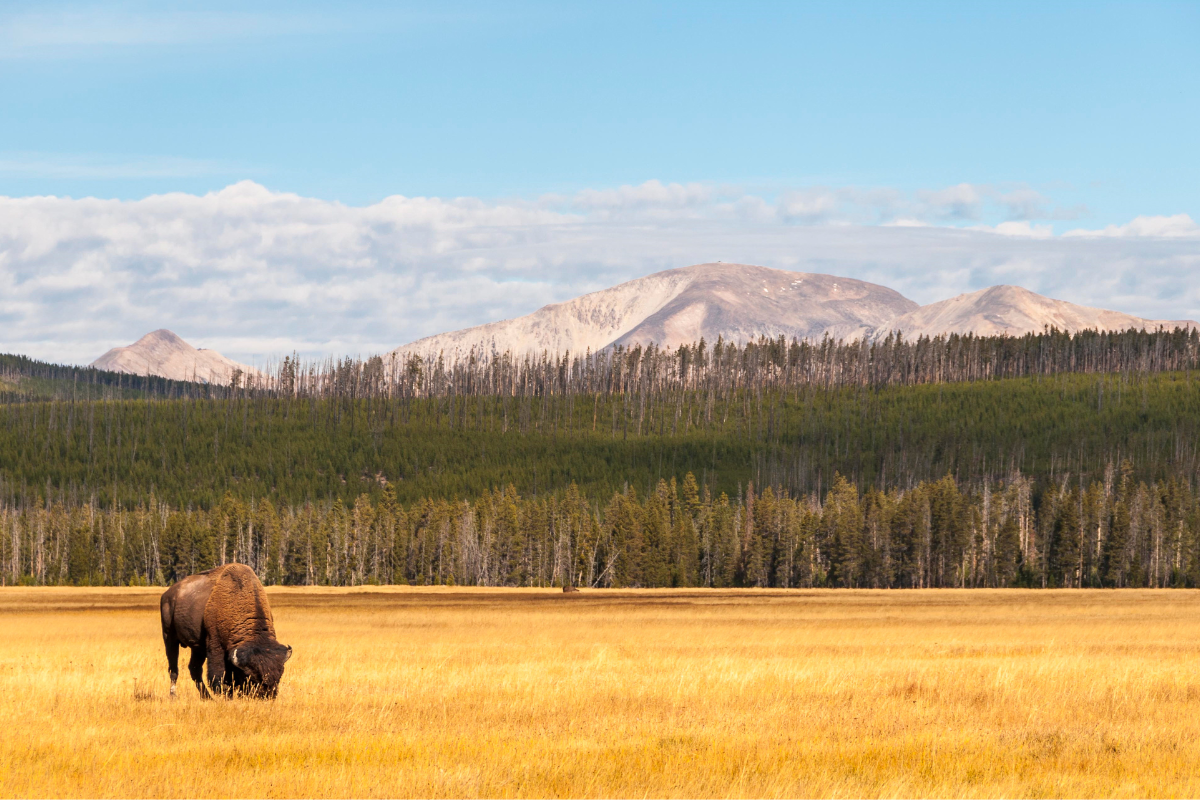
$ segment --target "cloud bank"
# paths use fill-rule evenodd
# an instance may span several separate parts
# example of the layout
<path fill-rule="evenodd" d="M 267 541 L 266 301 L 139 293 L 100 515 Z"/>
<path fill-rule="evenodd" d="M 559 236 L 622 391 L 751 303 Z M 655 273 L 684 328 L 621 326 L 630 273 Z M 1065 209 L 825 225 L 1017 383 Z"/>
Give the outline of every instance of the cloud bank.
<path fill-rule="evenodd" d="M 393 197 L 363 208 L 273 191 L 246 181 L 206 195 L 168 194 L 132 201 L 43 197 L 0 198 L 0 350 L 61 362 L 89 362 L 112 346 L 128 344 L 150 330 L 166 326 L 193 343 L 251 363 L 297 351 L 307 356 L 378 353 L 423 336 L 512 316 L 659 270 L 719 259 L 848 276 L 885 284 L 924 304 L 995 284 L 1016 284 L 1057 298 L 1155 318 L 1200 318 L 1200 227 L 1189 216 L 1139 217 L 1126 224 L 1056 235 L 1040 220 L 1071 217 L 1035 191 L 966 185 L 908 195 L 891 190 L 808 188 L 769 198 L 726 187 L 651 183 L 522 201 Z M 1000 224 L 955 227 L 1000 213 Z"/>

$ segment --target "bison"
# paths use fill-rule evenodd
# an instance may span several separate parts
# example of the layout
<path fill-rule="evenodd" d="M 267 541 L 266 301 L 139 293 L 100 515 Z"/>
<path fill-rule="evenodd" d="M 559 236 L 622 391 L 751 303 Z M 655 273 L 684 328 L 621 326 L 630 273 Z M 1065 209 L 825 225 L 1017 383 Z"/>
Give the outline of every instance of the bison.
<path fill-rule="evenodd" d="M 292 648 L 276 641 L 273 619 L 264 589 L 252 569 L 242 564 L 228 564 L 185 578 L 169 587 L 162 595 L 160 605 L 163 636 L 171 681 L 171 696 L 176 694 L 179 649 L 181 645 L 191 649 L 189 673 L 202 697 L 210 697 L 202 676 L 203 663 L 208 660 L 208 682 L 213 693 L 227 695 L 238 693 L 259 697 L 274 698 Z"/>

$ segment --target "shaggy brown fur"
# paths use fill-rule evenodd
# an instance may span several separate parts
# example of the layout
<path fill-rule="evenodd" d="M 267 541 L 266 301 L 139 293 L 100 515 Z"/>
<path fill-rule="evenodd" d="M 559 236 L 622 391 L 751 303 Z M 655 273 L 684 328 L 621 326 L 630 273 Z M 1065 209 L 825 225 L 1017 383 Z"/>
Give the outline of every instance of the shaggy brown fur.
<path fill-rule="evenodd" d="M 214 693 L 229 694 L 239 692 L 255 696 L 275 697 L 291 648 L 276 641 L 272 616 L 265 592 L 253 571 L 243 564 L 228 564 L 184 579 L 167 589 L 160 602 L 164 641 L 172 684 L 171 695 L 176 691 L 178 651 L 181 645 L 191 649 L 189 672 L 202 696 L 210 696 L 203 682 L 202 670 L 204 662 L 208 661 L 208 683 Z"/>

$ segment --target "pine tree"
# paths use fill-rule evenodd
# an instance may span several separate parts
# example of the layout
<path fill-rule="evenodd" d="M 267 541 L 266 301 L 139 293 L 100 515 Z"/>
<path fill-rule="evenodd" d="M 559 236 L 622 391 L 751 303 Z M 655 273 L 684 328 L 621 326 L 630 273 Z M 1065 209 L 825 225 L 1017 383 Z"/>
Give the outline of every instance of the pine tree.
<path fill-rule="evenodd" d="M 1054 525 L 1051 547 L 1050 564 L 1055 585 L 1066 587 L 1078 587 L 1080 583 L 1080 562 L 1082 526 L 1079 510 L 1080 498 L 1078 491 L 1073 488 L 1065 493 L 1058 505 L 1058 510 Z"/>
<path fill-rule="evenodd" d="M 863 541 L 863 514 L 860 506 L 857 488 L 840 475 L 836 473 L 833 487 L 826 497 L 823 524 L 825 535 L 831 546 L 832 578 L 836 585 L 854 588 L 860 584 Z"/>
<path fill-rule="evenodd" d="M 1122 464 L 1120 481 L 1109 527 L 1110 533 L 1104 544 L 1103 553 L 1103 576 L 1105 585 L 1112 587 L 1122 587 L 1128 585 L 1128 567 L 1127 562 L 1131 541 L 1132 515 L 1131 505 L 1133 489 L 1133 466 L 1127 461 Z"/>
<path fill-rule="evenodd" d="M 1009 586 L 1014 583 L 1020 564 L 1021 553 L 1020 544 L 1020 527 L 1015 513 L 1009 513 L 1001 524 L 996 538 L 995 561 L 995 586 Z"/>

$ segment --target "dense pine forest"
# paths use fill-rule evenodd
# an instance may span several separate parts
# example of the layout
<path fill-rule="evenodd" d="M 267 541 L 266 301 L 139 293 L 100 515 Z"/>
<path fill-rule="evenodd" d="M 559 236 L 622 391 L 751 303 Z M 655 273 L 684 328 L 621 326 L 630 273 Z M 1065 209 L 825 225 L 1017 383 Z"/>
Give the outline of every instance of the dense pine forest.
<path fill-rule="evenodd" d="M 470 499 L 511 484 L 525 496 L 560 492 L 573 482 L 594 503 L 629 485 L 645 496 L 662 479 L 681 479 L 690 470 L 711 493 L 733 496 L 750 481 L 795 495 L 823 494 L 836 471 L 861 488 L 906 488 L 950 474 L 972 486 L 1018 473 L 1055 482 L 1066 474 L 1096 481 L 1111 464 L 1131 460 L 1143 480 L 1195 476 L 1200 470 L 1200 373 L 1062 374 L 1044 377 L 906 386 L 738 390 L 719 395 L 696 390 L 632 400 L 626 395 L 464 396 L 389 400 L 385 398 L 280 398 L 263 395 L 211 400 L 36 401 L 0 406 L 0 502 L 22 506 L 51 502 L 132 508 L 154 497 L 175 507 L 212 508 L 228 493 L 244 501 L 267 498 L 278 505 L 380 496 L 386 484 L 407 504 L 429 497 Z"/>
<path fill-rule="evenodd" d="M 229 387 L 192 384 L 0 357 L 0 579 L 7 583 L 161 583 L 230 559 L 252 564 L 267 582 L 337 584 L 405 582 L 502 585 L 675 586 L 964 586 L 1199 585 L 1200 512 L 1197 507 L 1200 336 L 1180 331 L 1063 334 L 811 343 L 762 340 L 742 346 L 699 343 L 672 351 L 636 348 L 534 359 L 470 353 L 462 359 L 283 361 L 264 375 L 238 376 Z"/>
<path fill-rule="evenodd" d="M 281 508 L 267 499 L 245 502 L 229 496 L 210 510 L 176 510 L 154 498 L 131 510 L 101 510 L 91 504 L 71 507 L 58 502 L 22 508 L 0 507 L 2 583 L 164 584 L 217 564 L 235 560 L 253 566 L 265 582 L 314 585 L 420 584 L 625 587 L 711 586 L 793 587 L 1200 586 L 1200 503 L 1193 488 L 1175 479 L 1146 485 L 1127 463 L 1090 484 L 1066 474 L 1059 483 L 1038 483 L 1021 476 L 968 491 L 949 476 L 904 490 L 862 492 L 838 474 L 824 496 L 797 497 L 747 484 L 742 496 L 712 495 L 689 472 L 681 482 L 661 481 L 644 497 L 631 487 L 598 503 L 589 502 L 573 485 L 560 494 L 527 498 L 511 488 L 489 492 L 474 500 L 427 499 L 408 505 L 398 503 L 390 485 L 376 502 L 363 493 L 353 502 L 306 502 Z"/>

